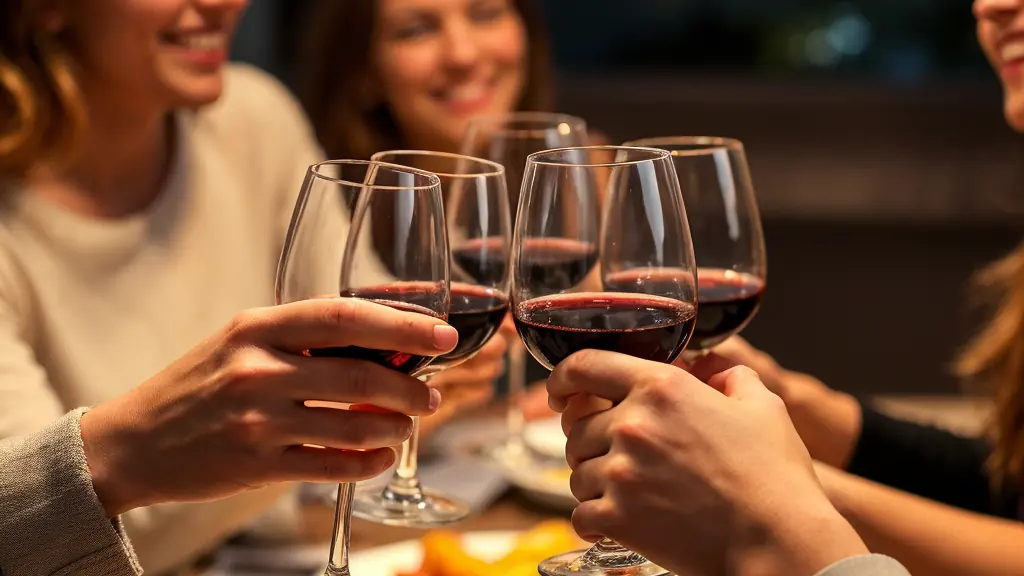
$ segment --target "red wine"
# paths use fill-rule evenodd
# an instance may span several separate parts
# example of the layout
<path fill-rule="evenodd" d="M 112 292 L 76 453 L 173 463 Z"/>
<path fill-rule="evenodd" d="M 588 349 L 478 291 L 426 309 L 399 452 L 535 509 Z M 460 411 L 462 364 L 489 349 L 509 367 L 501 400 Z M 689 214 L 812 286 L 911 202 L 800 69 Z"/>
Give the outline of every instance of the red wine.
<path fill-rule="evenodd" d="M 607 292 L 603 293 L 577 293 L 559 294 L 532 299 L 521 303 L 516 307 L 515 322 L 518 332 L 529 350 L 540 363 L 550 369 L 575 352 L 588 348 L 613 351 L 652 361 L 671 362 L 685 346 L 691 335 L 696 317 L 696 310 L 691 304 L 668 298 L 644 294 Z"/>
<path fill-rule="evenodd" d="M 433 366 L 451 366 L 462 362 L 483 347 L 498 330 L 508 309 L 508 303 L 506 295 L 499 291 L 481 286 L 458 283 L 452 283 L 451 288 L 451 304 L 447 321 L 459 332 L 459 340 L 455 349 L 447 354 L 438 357 Z"/>
<path fill-rule="evenodd" d="M 476 283 L 484 285 L 503 285 L 506 273 L 509 247 L 502 237 L 489 237 L 472 239 L 460 245 L 452 250 L 452 259 L 457 267 L 466 273 Z"/>
<path fill-rule="evenodd" d="M 690 348 L 694 350 L 708 349 L 720 343 L 741 330 L 757 312 L 765 287 L 764 281 L 759 277 L 729 270 L 698 268 L 698 299 L 699 311 Z"/>
<path fill-rule="evenodd" d="M 418 313 L 443 319 L 444 316 L 433 311 L 431 307 L 436 307 L 441 298 L 436 286 L 432 284 L 408 282 L 367 288 L 343 292 L 341 296 L 361 298 L 399 310 Z M 417 355 L 391 350 L 379 350 L 356 346 L 309 349 L 309 356 L 320 357 L 345 358 L 369 361 L 408 374 L 415 374 L 432 362 L 435 357 Z"/>
<path fill-rule="evenodd" d="M 566 290 L 580 283 L 591 271 L 597 260 L 597 251 L 593 244 L 565 238 L 535 238 L 525 240 L 522 245 L 518 263 L 521 268 L 521 282 L 539 291 L 551 291 Z"/>

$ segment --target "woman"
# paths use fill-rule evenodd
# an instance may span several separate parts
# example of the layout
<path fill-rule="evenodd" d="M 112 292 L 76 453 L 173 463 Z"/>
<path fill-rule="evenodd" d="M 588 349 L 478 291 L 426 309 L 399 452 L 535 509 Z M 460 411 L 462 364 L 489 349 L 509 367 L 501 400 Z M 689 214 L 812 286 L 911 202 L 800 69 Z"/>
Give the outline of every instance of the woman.
<path fill-rule="evenodd" d="M 8 0 L 0 4 L 0 320 L 0 439 L 36 431 L 75 407 L 102 403 L 145 381 L 245 309 L 272 305 L 274 272 L 288 218 L 307 166 L 321 159 L 321 152 L 297 103 L 279 84 L 252 68 L 225 66 L 226 53 L 245 0 L 95 1 Z M 255 490 L 216 503 L 156 505 L 131 511 L 123 516 L 143 566 L 156 575 L 194 559 L 270 508 L 290 487 Z M 438 377 L 433 384 L 443 389 L 446 379 L 491 379 L 501 366 L 500 350 Z"/>
<path fill-rule="evenodd" d="M 950 575 L 1024 574 L 1024 422 L 1024 245 L 979 275 L 982 285 L 1002 298 L 995 315 L 958 360 L 961 375 L 989 381 L 995 392 L 995 411 L 986 440 L 965 439 L 936 429 L 907 423 L 883 415 L 848 395 L 833 391 L 811 376 L 785 370 L 770 358 L 737 338 L 724 344 L 697 369 L 722 368 L 737 362 L 754 368 L 768 387 L 780 395 L 812 456 L 823 463 L 817 471 L 833 503 L 846 516 L 873 550 L 889 554 L 903 562 L 915 576 Z M 979 43 L 999 75 L 1004 88 L 1006 121 L 1016 130 L 1024 133 L 1024 77 L 1021 65 L 1020 23 L 1024 20 L 1024 3 L 1020 0 L 974 0 Z M 853 476 L 832 467 L 846 468 Z"/>
<path fill-rule="evenodd" d="M 476 116 L 502 114 L 518 110 L 548 110 L 552 104 L 547 39 L 537 3 L 533 0 L 374 0 L 366 2 L 328 2 L 314 15 L 304 102 L 322 146 L 331 157 L 368 158 L 377 151 L 401 148 L 459 152 L 469 121 Z"/>
<path fill-rule="evenodd" d="M 128 393 L 90 409 L 76 409 L 38 432 L 0 441 L 0 571 L 15 576 L 47 576 L 55 574 L 110 576 L 135 575 L 142 572 L 119 518 L 123 511 L 158 502 L 205 501 L 282 481 L 352 482 L 380 474 L 394 462 L 392 446 L 410 436 L 413 422 L 404 414 L 430 414 L 439 406 L 440 394 L 416 379 L 372 363 L 304 357 L 308 347 L 352 345 L 393 348 L 420 355 L 449 350 L 457 341 L 457 331 L 434 318 L 403 312 L 352 299 L 322 299 L 292 303 L 269 309 L 248 311 L 163 372 Z M 308 409 L 301 403 L 310 398 L 349 403 L 371 403 L 396 413 Z"/>

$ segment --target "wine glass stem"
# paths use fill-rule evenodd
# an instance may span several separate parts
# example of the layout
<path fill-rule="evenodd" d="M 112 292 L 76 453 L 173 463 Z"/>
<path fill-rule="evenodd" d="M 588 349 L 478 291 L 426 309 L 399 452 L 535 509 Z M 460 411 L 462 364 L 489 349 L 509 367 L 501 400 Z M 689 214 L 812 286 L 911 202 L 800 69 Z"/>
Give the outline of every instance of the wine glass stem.
<path fill-rule="evenodd" d="M 352 513 L 352 507 L 355 485 L 354 483 L 343 483 L 339 485 L 329 563 L 324 576 L 350 576 L 348 561 L 348 553 L 350 538 L 350 528 Z"/>
<path fill-rule="evenodd" d="M 417 415 L 412 417 L 413 425 L 412 436 L 402 444 L 398 464 L 391 479 L 383 490 L 382 497 L 385 501 L 392 502 L 401 505 L 418 504 L 423 501 L 424 497 L 418 476 L 418 435 L 420 419 Z M 433 374 L 419 377 L 421 381 L 428 383 Z"/>
<path fill-rule="evenodd" d="M 521 450 L 525 445 L 523 439 L 525 420 L 522 405 L 522 400 L 525 394 L 526 384 L 526 349 L 520 340 L 515 339 L 509 347 L 508 412 L 507 416 L 508 430 L 508 448 L 514 450 Z"/>

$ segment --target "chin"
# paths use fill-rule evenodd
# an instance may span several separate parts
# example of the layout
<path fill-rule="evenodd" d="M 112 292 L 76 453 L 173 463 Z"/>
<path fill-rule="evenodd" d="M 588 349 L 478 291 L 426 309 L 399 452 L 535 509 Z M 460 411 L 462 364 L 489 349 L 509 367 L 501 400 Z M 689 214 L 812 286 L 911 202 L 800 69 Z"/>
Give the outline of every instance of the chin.
<path fill-rule="evenodd" d="M 1019 133 L 1024 133 L 1024 95 L 1016 97 L 1011 97 L 1007 98 L 1004 108 L 1004 113 L 1006 121 L 1013 130 Z"/>
<path fill-rule="evenodd" d="M 222 95 L 224 86 L 222 74 L 217 74 L 196 78 L 182 79 L 171 84 L 167 87 L 171 93 L 176 108 L 200 107 L 217 101 Z"/>

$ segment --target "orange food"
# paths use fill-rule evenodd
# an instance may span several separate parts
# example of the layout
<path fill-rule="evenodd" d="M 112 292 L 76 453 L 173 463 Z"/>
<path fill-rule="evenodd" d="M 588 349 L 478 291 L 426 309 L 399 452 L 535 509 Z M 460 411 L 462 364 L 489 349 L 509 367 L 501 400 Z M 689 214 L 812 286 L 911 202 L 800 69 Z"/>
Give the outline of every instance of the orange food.
<path fill-rule="evenodd" d="M 422 565 L 417 572 L 395 575 L 403 576 L 535 576 L 538 563 L 551 556 L 580 547 L 581 542 L 575 535 L 569 523 L 561 520 L 542 523 L 520 535 L 513 550 L 496 562 L 486 562 L 467 553 L 462 546 L 461 538 L 456 532 L 441 530 L 428 532 L 422 539 L 424 554 Z"/>

